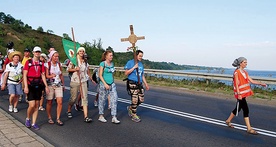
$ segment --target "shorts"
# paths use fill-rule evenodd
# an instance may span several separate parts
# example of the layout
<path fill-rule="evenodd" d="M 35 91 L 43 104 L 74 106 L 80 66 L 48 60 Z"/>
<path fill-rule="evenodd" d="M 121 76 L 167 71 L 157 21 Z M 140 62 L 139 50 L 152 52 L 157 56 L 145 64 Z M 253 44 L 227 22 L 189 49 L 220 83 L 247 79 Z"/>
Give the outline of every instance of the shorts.
<path fill-rule="evenodd" d="M 21 83 L 19 84 L 9 84 L 7 85 L 8 87 L 9 94 L 22 95 L 23 95 L 22 84 Z"/>
<path fill-rule="evenodd" d="M 44 85 L 36 86 L 32 86 L 28 85 L 29 93 L 27 94 L 28 98 L 27 99 L 28 101 L 37 100 L 41 100 L 42 92 L 43 91 L 45 87 Z"/>
<path fill-rule="evenodd" d="M 57 98 L 61 97 L 62 99 L 63 95 L 63 87 L 62 86 L 56 87 L 58 86 L 48 86 L 49 90 L 49 94 L 46 95 L 46 99 L 48 100 L 52 100 L 54 97 L 55 96 L 56 98 L 59 97 Z"/>

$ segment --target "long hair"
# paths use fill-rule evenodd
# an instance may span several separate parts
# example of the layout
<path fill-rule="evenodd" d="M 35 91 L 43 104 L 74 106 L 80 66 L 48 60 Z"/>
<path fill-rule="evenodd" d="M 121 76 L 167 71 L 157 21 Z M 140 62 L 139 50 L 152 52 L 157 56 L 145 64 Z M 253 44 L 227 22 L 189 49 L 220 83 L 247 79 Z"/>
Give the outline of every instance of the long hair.
<path fill-rule="evenodd" d="M 106 60 L 106 56 L 110 53 L 112 53 L 112 51 L 111 50 L 107 50 L 102 54 L 101 61 L 105 61 Z"/>

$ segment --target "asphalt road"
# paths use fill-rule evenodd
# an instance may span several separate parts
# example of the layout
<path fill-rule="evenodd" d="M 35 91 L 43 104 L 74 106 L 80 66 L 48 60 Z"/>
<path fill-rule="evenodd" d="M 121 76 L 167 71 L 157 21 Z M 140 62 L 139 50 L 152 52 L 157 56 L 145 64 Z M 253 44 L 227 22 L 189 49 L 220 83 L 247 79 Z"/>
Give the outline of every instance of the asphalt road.
<path fill-rule="evenodd" d="M 64 123 L 64 126 L 52 125 L 47 123 L 47 116 L 45 111 L 40 111 L 37 123 L 42 128 L 34 132 L 49 142 L 58 147 L 96 146 L 151 146 L 165 146 L 239 146 L 276 146 L 276 125 L 275 107 L 267 107 L 259 105 L 249 104 L 251 125 L 259 131 L 260 135 L 251 135 L 246 133 L 242 113 L 237 117 L 233 121 L 235 128 L 233 129 L 226 127 L 224 121 L 228 116 L 230 112 L 235 106 L 235 101 L 222 98 L 220 99 L 209 97 L 190 94 L 155 88 L 151 86 L 151 90 L 145 92 L 145 103 L 138 108 L 138 115 L 141 116 L 142 122 L 138 123 L 133 122 L 127 114 L 126 107 L 130 102 L 130 98 L 125 89 L 125 84 L 117 83 L 117 89 L 119 97 L 118 110 L 118 118 L 122 124 L 115 124 L 111 123 L 110 111 L 106 108 L 105 112 L 105 116 L 108 121 L 107 123 L 102 123 L 98 121 L 98 109 L 93 106 L 93 102 L 95 98 L 95 87 L 90 81 L 89 94 L 89 116 L 93 118 L 93 122 L 88 124 L 83 121 L 83 113 L 78 111 L 72 110 L 73 118 L 68 119 L 66 114 L 68 102 L 70 96 L 69 89 L 69 82 L 66 76 L 66 89 L 64 93 L 63 108 L 61 119 Z M 27 103 L 23 102 L 18 105 L 19 113 L 11 113 L 12 116 L 24 124 L 26 115 Z M 7 91 L 0 91 L 0 107 L 8 112 L 8 98 Z M 54 103 L 52 111 L 53 119 L 56 115 L 55 112 L 56 104 Z"/>

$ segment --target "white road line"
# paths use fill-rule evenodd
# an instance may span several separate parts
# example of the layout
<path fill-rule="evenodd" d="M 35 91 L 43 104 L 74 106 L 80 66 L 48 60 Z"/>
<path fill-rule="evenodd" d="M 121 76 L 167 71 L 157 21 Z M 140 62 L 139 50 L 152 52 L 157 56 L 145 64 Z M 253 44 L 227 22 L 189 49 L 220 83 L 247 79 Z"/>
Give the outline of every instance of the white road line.
<path fill-rule="evenodd" d="M 222 126 L 226 126 L 225 121 L 215 119 L 206 117 L 193 114 L 179 111 L 171 109 L 161 107 L 148 104 L 144 103 L 140 105 L 142 107 L 158 111 L 166 113 L 175 115 L 192 119 L 197 120 L 204 122 L 205 122 Z M 258 128 L 253 128 L 259 132 L 257 133 L 264 135 L 276 138 L 276 132 L 271 131 Z M 247 126 L 238 124 L 234 123 L 231 123 L 234 125 L 235 129 L 243 130 L 245 131 Z M 125 103 L 130 104 L 130 100 L 127 100 L 122 98 L 118 98 L 118 101 L 121 102 Z M 88 91 L 89 96 L 90 95 L 94 95 L 95 97 L 96 93 L 94 92 Z M 65 86 L 65 89 L 70 90 L 70 87 Z"/>

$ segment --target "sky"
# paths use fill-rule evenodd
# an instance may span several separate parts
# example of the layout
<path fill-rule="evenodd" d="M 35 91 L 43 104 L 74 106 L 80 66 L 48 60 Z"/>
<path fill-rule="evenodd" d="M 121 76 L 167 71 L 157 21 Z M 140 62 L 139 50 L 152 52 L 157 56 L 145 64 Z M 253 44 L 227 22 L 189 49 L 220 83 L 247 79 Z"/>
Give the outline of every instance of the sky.
<path fill-rule="evenodd" d="M 264 0 L 260 1 L 244 0 L 173 0 L 169 1 L 159 0 L 141 0 L 137 1 L 121 0 L 69 0 L 65 1 L 55 0 L 0 0 L 0 11 L 9 14 L 15 18 L 20 20 L 36 29 L 40 26 L 46 31 L 51 30 L 57 35 L 62 36 L 63 32 L 67 34 L 72 38 L 71 28 L 73 28 L 76 41 L 82 43 L 100 39 L 102 40 L 103 48 L 112 47 L 115 52 L 126 52 L 128 47 L 132 45 L 128 42 L 121 42 L 120 38 L 127 38 L 130 34 L 129 25 L 133 25 L 134 29 L 134 33 L 138 36 L 145 36 L 145 40 L 138 40 L 136 44 L 144 53 L 144 59 L 161 62 L 171 62 L 182 65 L 191 65 L 232 68 L 232 62 L 237 58 L 242 56 L 247 58 L 248 64 L 247 68 L 251 70 L 265 70 L 276 71 L 276 0 Z"/>

